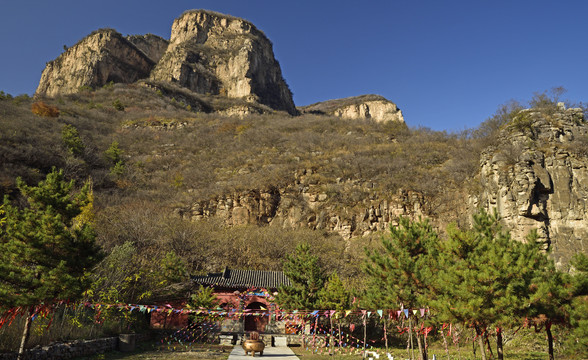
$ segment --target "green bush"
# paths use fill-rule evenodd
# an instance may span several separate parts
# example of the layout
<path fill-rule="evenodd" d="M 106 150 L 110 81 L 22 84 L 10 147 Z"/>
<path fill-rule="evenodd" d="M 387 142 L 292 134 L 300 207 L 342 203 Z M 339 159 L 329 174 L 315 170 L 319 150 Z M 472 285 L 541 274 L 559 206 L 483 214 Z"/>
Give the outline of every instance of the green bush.
<path fill-rule="evenodd" d="M 85 147 L 81 138 L 80 137 L 78 132 L 74 125 L 66 124 L 62 130 L 62 141 L 64 146 L 70 154 L 75 155 L 80 155 L 84 152 Z"/>
<path fill-rule="evenodd" d="M 119 99 L 116 99 L 113 103 L 113 107 L 118 111 L 124 111 L 125 109 L 125 107 Z"/>

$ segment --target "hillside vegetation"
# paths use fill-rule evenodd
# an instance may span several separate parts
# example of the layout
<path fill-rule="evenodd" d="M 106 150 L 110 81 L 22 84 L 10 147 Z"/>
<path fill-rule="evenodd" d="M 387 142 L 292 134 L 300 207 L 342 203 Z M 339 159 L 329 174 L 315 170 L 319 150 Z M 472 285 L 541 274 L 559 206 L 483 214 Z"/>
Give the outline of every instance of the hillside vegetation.
<path fill-rule="evenodd" d="M 15 178 L 20 177 L 29 184 L 36 184 L 54 167 L 63 169 L 67 178 L 76 179 L 78 186 L 91 177 L 94 186 L 96 217 L 99 242 L 108 251 L 129 242 L 137 252 L 136 261 L 143 262 L 146 267 L 159 266 L 151 260 L 163 257 L 172 250 L 186 262 L 188 273 L 218 270 L 222 266 L 265 269 L 280 269 L 283 256 L 304 240 L 326 249 L 320 253 L 328 267 L 352 278 L 358 273 L 356 259 L 364 256 L 360 248 L 370 243 L 372 236 L 346 241 L 336 234 L 301 227 L 288 229 L 273 226 L 259 227 L 252 225 L 229 227 L 214 219 L 191 222 L 182 220 L 175 212 L 195 201 L 206 201 L 231 193 L 256 189 L 302 188 L 311 185 L 322 187 L 327 195 L 327 202 L 341 209 L 351 208 L 371 199 L 387 199 L 401 189 L 418 192 L 426 199 L 424 214 L 445 223 L 451 221 L 466 222 L 464 195 L 480 186 L 470 180 L 477 174 L 480 151 L 496 141 L 497 130 L 509 121 L 519 106 L 504 107 L 478 129 L 457 134 L 407 127 L 403 124 L 353 120 L 307 114 L 293 117 L 282 112 L 234 117 L 194 111 L 190 105 L 156 89 L 138 84 L 117 84 L 56 98 L 34 99 L 3 94 L 0 106 L 2 120 L 0 150 L 0 193 L 15 196 Z M 41 102 L 59 112 L 57 116 L 35 115 L 31 108 Z M 358 184 L 351 193 L 347 191 L 349 183 Z M 209 110 L 214 110 L 214 101 L 208 101 Z M 304 182 L 299 182 L 302 171 L 306 173 Z"/>

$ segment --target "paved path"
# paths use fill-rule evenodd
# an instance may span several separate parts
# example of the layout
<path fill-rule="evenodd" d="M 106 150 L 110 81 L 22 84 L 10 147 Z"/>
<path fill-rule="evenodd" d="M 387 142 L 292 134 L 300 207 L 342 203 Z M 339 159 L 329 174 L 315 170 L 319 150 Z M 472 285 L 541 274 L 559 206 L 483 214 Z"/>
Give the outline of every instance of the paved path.
<path fill-rule="evenodd" d="M 260 356 L 258 352 L 255 353 L 255 358 L 267 358 L 273 360 L 279 360 L 283 359 L 288 360 L 295 360 L 299 359 L 293 352 L 289 347 L 268 347 L 266 346 L 263 353 L 263 356 Z M 227 360 L 251 360 L 252 356 L 250 355 L 246 356 L 242 346 L 236 345 L 229 356 Z"/>

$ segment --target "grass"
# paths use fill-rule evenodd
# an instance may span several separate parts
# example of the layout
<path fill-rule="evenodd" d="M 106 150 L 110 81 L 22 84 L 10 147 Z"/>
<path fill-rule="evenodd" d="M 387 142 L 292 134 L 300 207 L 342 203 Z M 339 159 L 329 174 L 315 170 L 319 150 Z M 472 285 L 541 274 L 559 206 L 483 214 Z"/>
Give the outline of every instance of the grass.
<path fill-rule="evenodd" d="M 295 354 L 302 360 L 318 360 L 322 359 L 341 360 L 357 359 L 362 358 L 361 351 L 356 351 L 351 354 L 346 353 L 342 354 L 335 353 L 331 356 L 326 350 L 319 353 L 315 353 L 310 349 L 308 350 L 301 347 L 291 347 Z M 510 349 L 510 351 L 505 351 L 504 359 L 521 360 L 547 360 L 548 356 L 547 352 L 531 351 L 522 348 Z M 480 355 L 474 356 L 470 347 L 461 349 L 459 354 L 454 348 L 450 350 L 450 359 L 471 360 L 480 359 Z M 428 356 L 431 360 L 435 354 L 436 359 L 443 360 L 447 359 L 446 352 L 439 343 L 429 347 Z M 389 352 L 395 359 L 400 360 L 409 359 L 406 349 L 390 348 Z M 387 360 L 385 349 L 379 348 L 374 350 L 380 355 L 380 360 Z M 556 353 L 556 358 L 561 359 L 581 359 L 581 357 L 566 357 Z M 418 349 L 415 349 L 415 358 L 418 358 Z M 498 355 L 495 352 L 493 359 Z M 489 353 L 486 357 L 490 358 Z"/>
<path fill-rule="evenodd" d="M 115 360 L 119 359 L 132 360 L 169 359 L 177 360 L 200 359 L 223 360 L 227 359 L 232 349 L 232 346 L 226 346 L 206 344 L 195 345 L 188 350 L 181 350 L 182 346 L 178 344 L 169 345 L 167 349 L 160 349 L 158 345 L 151 343 L 142 343 L 138 345 L 136 350 L 132 352 L 126 352 L 114 351 L 102 354 L 98 354 L 90 357 L 80 357 L 76 360 Z"/>

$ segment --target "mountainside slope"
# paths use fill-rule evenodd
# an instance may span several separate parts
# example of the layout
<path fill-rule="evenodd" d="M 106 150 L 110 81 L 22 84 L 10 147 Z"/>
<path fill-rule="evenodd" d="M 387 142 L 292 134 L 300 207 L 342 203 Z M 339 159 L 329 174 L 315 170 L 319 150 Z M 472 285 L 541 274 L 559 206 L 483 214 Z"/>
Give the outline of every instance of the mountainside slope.
<path fill-rule="evenodd" d="M 241 246 L 237 238 L 244 229 L 267 229 L 258 231 L 324 241 L 325 236 L 349 256 L 362 256 L 355 251 L 397 223 L 399 216 L 429 217 L 440 229 L 453 220 L 464 226 L 472 209 L 479 206 L 497 207 L 518 240 L 534 226 L 560 263 L 565 264 L 573 251 L 584 251 L 582 240 L 586 230 L 586 176 L 588 145 L 586 125 L 581 110 L 524 111 L 495 135 L 494 146 L 482 152 L 487 140 L 419 129 L 409 129 L 402 123 L 338 118 L 334 116 L 306 114 L 295 117 L 280 113 L 233 117 L 200 112 L 154 88 L 138 84 L 116 85 L 45 100 L 60 111 L 55 119 L 31 114 L 32 98 L 0 99 L 0 113 L 2 117 L 0 152 L 1 164 L 0 193 L 14 193 L 16 176 L 22 176 L 29 184 L 38 181 L 54 166 L 65 169 L 66 176 L 80 181 L 92 176 L 104 245 L 121 244 L 130 237 L 148 251 L 158 251 L 169 234 L 163 229 L 150 229 L 146 222 L 175 224 L 169 231 L 184 227 L 195 228 L 200 246 L 212 246 L 208 262 L 194 261 L 193 269 L 210 270 L 228 260 L 221 250 L 206 242 L 211 236 L 224 244 L 231 239 L 233 246 Z M 82 152 L 71 153 L 64 138 L 66 126 L 76 128 L 84 147 Z M 115 141 L 119 150 L 120 166 L 107 154 Z M 120 222 L 122 227 L 135 226 L 136 230 L 113 233 L 113 224 Z M 205 97 L 201 97 L 202 104 L 213 104 Z"/>

